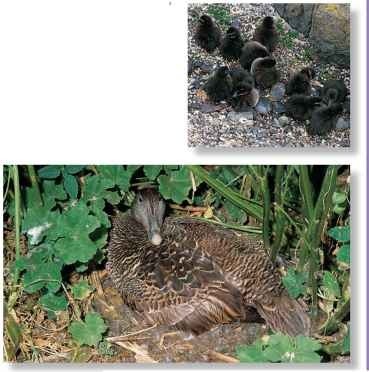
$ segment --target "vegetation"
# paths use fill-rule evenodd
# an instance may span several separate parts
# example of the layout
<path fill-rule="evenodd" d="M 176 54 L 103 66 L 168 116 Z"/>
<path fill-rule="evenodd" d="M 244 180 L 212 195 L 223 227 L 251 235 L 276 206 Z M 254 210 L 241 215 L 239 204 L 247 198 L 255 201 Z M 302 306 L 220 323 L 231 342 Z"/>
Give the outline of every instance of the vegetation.
<path fill-rule="evenodd" d="M 345 166 L 257 166 L 181 166 L 171 165 L 91 166 L 77 165 L 55 166 L 4 166 L 4 235 L 5 347 L 4 354 L 7 361 L 45 361 L 45 347 L 34 334 L 31 323 L 47 320 L 48 324 L 56 329 L 62 318 L 71 361 L 85 361 L 86 348 L 91 348 L 104 359 L 115 354 L 106 340 L 108 325 L 91 304 L 93 297 L 99 289 L 93 279 L 95 271 L 104 269 L 106 247 L 110 225 L 110 217 L 116 210 L 125 211 L 129 209 L 136 189 L 154 184 L 169 203 L 168 214 L 191 212 L 194 218 L 200 218 L 225 227 L 257 235 L 263 240 L 270 257 L 281 265 L 284 285 L 291 296 L 306 301 L 316 325 L 312 338 L 301 337 L 292 338 L 278 334 L 263 337 L 250 345 L 241 345 L 233 352 L 240 361 L 251 362 L 308 362 L 342 360 L 349 352 L 350 268 L 350 209 L 349 168 Z"/>

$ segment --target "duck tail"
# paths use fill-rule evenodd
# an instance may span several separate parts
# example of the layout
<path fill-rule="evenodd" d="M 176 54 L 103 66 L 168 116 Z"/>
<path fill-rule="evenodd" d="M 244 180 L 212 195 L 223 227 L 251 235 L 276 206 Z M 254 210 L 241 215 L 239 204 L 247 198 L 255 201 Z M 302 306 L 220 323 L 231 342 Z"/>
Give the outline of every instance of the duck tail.
<path fill-rule="evenodd" d="M 283 333 L 292 336 L 303 335 L 308 336 L 311 332 L 311 321 L 307 312 L 307 306 L 303 303 L 291 298 L 286 294 L 282 294 L 281 296 L 273 298 L 271 302 L 267 304 L 261 304 L 256 307 L 260 315 L 264 318 L 266 322 L 274 331 Z"/>

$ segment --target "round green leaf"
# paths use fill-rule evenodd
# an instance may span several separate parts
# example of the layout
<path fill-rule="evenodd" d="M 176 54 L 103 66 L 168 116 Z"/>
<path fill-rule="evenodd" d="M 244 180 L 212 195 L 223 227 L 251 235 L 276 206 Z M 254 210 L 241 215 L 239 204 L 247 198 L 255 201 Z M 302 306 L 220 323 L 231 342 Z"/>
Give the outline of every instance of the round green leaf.
<path fill-rule="evenodd" d="M 64 174 L 64 180 L 63 184 L 66 191 L 72 199 L 76 199 L 78 194 L 78 183 L 75 177 L 72 175 L 65 173 Z"/>
<path fill-rule="evenodd" d="M 38 170 L 38 173 L 39 177 L 47 179 L 53 179 L 57 178 L 60 174 L 62 167 L 63 166 L 57 165 L 48 165 Z"/>

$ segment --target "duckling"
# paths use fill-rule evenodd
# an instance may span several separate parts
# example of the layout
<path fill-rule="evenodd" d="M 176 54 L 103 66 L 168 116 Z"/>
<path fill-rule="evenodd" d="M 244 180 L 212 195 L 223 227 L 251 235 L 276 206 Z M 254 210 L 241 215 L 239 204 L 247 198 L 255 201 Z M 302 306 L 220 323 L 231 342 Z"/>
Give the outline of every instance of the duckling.
<path fill-rule="evenodd" d="M 275 48 L 278 41 L 278 35 L 274 22 L 274 18 L 270 16 L 266 16 L 263 20 L 261 24 L 255 29 L 253 40 L 257 41 L 264 45 L 268 50 L 269 52 L 273 52 Z"/>
<path fill-rule="evenodd" d="M 308 129 L 309 134 L 316 135 L 325 135 L 330 131 L 335 128 L 338 119 L 338 115 L 342 112 L 343 108 L 341 103 L 334 103 L 327 106 L 322 106 L 314 110 L 311 118 L 310 125 Z"/>
<path fill-rule="evenodd" d="M 335 103 L 343 103 L 345 100 L 348 93 L 348 90 L 345 84 L 342 80 L 330 80 L 326 82 L 325 81 L 322 91 L 323 102 L 328 105 Z"/>
<path fill-rule="evenodd" d="M 287 115 L 297 120 L 301 120 L 302 121 L 310 119 L 313 111 L 317 108 L 321 101 L 321 97 L 315 97 L 307 96 L 300 94 L 295 94 L 288 99 L 286 103 L 286 111 Z"/>
<path fill-rule="evenodd" d="M 242 50 L 240 59 L 240 63 L 242 67 L 246 70 L 250 70 L 252 64 L 254 60 L 260 57 L 265 57 L 269 55 L 269 53 L 266 47 L 260 43 L 256 41 L 249 41 L 244 44 Z"/>
<path fill-rule="evenodd" d="M 215 71 L 209 78 L 206 82 L 203 88 L 207 94 L 210 100 L 216 103 L 223 100 L 226 100 L 231 97 L 233 88 L 232 81 L 230 74 L 229 68 L 226 66 L 222 66 Z"/>
<path fill-rule="evenodd" d="M 228 29 L 224 38 L 221 43 L 220 47 L 220 51 L 223 57 L 228 60 L 238 60 L 241 56 L 243 44 L 244 44 L 239 30 L 235 27 L 231 26 Z"/>
<path fill-rule="evenodd" d="M 251 73 L 241 68 L 235 68 L 230 71 L 233 87 L 233 92 L 231 100 L 231 105 L 237 110 L 241 110 L 245 107 L 255 107 L 259 100 L 259 93 L 255 86 L 254 78 L 252 77 Z"/>
<path fill-rule="evenodd" d="M 116 287 L 120 292 L 126 304 L 140 314 L 147 324 L 164 324 L 196 335 L 206 331 L 219 324 L 240 320 L 247 320 L 247 314 L 251 308 L 257 311 L 272 329 L 291 335 L 303 334 L 307 335 L 310 331 L 310 320 L 302 303 L 290 298 L 283 288 L 279 273 L 270 260 L 261 242 L 208 223 L 189 218 L 173 217 L 164 218 L 165 205 L 158 193 L 151 189 L 139 191 L 130 212 L 125 215 L 114 218 L 108 249 L 108 259 L 107 268 Z"/>
<path fill-rule="evenodd" d="M 297 94 L 301 94 L 309 96 L 312 90 L 311 84 L 311 80 L 315 77 L 315 71 L 310 67 L 304 67 L 298 72 L 294 74 L 288 82 L 286 88 L 286 94 L 289 95 Z"/>
<path fill-rule="evenodd" d="M 276 60 L 272 57 L 266 57 L 262 58 L 258 58 L 254 60 L 251 66 L 251 74 L 255 79 L 256 84 L 263 89 L 271 88 L 273 85 L 279 81 L 280 75 L 279 71 L 276 68 Z"/>
<path fill-rule="evenodd" d="M 220 45 L 221 37 L 221 32 L 219 27 L 215 23 L 211 17 L 207 15 L 202 15 L 199 20 L 197 28 L 195 34 L 195 40 L 199 46 L 205 50 L 209 53 L 211 53 Z"/>

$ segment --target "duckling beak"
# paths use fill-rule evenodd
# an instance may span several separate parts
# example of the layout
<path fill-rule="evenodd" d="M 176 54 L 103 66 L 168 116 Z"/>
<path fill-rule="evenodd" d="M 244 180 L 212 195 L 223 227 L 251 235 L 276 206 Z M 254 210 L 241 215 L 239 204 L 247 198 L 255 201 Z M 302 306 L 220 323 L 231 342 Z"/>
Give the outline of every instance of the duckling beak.
<path fill-rule="evenodd" d="M 155 232 L 157 233 L 152 234 L 152 236 L 150 238 L 151 243 L 156 246 L 160 245 L 162 241 L 162 238 L 159 233 Z"/>

